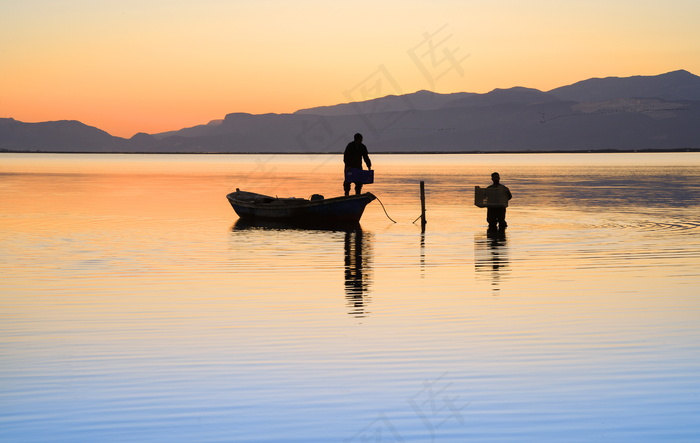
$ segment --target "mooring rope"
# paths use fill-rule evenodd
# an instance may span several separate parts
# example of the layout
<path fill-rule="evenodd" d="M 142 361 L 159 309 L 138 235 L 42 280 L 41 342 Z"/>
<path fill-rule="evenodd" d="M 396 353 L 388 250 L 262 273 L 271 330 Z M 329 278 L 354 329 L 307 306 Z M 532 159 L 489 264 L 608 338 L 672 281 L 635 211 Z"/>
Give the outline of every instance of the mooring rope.
<path fill-rule="evenodd" d="M 390 217 L 385 208 L 383 204 L 379 198 L 375 196 L 377 200 L 380 204 L 384 210 L 385 214 L 389 220 L 390 220 L 395 223 L 398 223 Z"/>

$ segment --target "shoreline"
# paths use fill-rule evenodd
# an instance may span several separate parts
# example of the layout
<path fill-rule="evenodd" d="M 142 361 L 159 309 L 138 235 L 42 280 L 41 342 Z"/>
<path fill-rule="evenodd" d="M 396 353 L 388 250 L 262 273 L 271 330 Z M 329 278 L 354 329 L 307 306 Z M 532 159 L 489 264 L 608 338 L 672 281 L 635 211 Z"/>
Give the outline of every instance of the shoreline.
<path fill-rule="evenodd" d="M 540 150 L 486 151 L 479 150 L 461 151 L 443 151 L 439 150 L 429 151 L 390 151 L 386 152 L 376 151 L 371 155 L 448 155 L 453 154 L 457 155 L 472 154 L 549 154 L 616 153 L 677 153 L 700 152 L 700 148 L 682 148 L 680 149 L 628 149 L 570 150 Z M 195 151 L 173 151 L 161 152 L 139 151 L 75 151 L 23 150 L 12 150 L 0 149 L 0 153 L 55 154 L 109 154 L 168 155 L 195 155 L 199 154 L 206 155 L 341 155 L 343 152 L 288 151 L 243 151 L 229 152 L 213 151 L 209 152 Z"/>

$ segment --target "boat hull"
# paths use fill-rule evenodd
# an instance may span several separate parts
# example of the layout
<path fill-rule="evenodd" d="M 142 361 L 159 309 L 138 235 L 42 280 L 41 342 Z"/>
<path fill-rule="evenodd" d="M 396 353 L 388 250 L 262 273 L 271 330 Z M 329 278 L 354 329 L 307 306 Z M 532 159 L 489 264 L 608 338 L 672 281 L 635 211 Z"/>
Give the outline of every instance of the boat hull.
<path fill-rule="evenodd" d="M 275 220 L 302 223 L 358 223 L 362 216 L 366 206 L 376 198 L 373 194 L 367 193 L 359 195 L 338 197 L 314 200 L 277 198 L 256 194 L 239 191 L 227 195 L 227 198 L 234 210 L 241 219 Z"/>

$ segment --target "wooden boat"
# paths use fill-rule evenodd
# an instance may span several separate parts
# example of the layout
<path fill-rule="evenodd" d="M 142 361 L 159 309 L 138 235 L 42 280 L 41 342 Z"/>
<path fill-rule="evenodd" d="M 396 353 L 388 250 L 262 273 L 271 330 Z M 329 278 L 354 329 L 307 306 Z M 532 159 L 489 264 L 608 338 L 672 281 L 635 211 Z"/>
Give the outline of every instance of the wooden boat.
<path fill-rule="evenodd" d="M 273 220 L 307 224 L 358 223 L 366 206 L 376 198 L 372 193 L 366 193 L 358 195 L 336 197 L 327 199 L 319 195 L 313 195 L 310 199 L 298 198 L 280 198 L 238 190 L 227 195 L 228 201 L 241 219 Z"/>

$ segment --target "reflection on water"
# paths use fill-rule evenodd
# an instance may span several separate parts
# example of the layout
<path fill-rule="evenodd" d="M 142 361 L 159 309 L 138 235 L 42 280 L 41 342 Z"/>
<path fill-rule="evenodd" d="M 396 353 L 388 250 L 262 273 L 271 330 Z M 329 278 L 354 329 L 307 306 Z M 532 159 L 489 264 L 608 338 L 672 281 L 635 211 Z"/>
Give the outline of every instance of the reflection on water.
<path fill-rule="evenodd" d="M 344 240 L 345 250 L 345 289 L 349 314 L 357 318 L 365 317 L 369 312 L 366 307 L 371 300 L 369 294 L 371 279 L 371 252 L 370 241 L 371 235 L 360 229 L 350 231 L 346 231 Z"/>
<path fill-rule="evenodd" d="M 425 225 L 421 225 L 420 244 L 420 260 L 421 278 L 425 277 L 426 262 L 425 257 Z"/>
<path fill-rule="evenodd" d="M 265 219 L 244 219 L 238 218 L 234 224 L 232 230 L 237 231 L 242 231 L 248 229 L 258 229 L 298 231 L 317 232 L 343 232 L 361 230 L 361 225 L 357 222 L 318 222 L 311 220 L 306 221 L 302 220 L 287 221 L 283 220 Z"/>
<path fill-rule="evenodd" d="M 339 243 L 338 235 L 343 234 L 344 258 L 343 266 L 344 272 L 344 284 L 348 314 L 356 318 L 366 317 L 369 313 L 367 308 L 370 301 L 372 262 L 371 233 L 362 229 L 359 223 L 343 225 L 332 224 L 320 225 L 316 223 L 293 222 L 270 220 L 260 220 L 238 219 L 232 227 L 232 233 L 243 233 L 262 234 L 271 245 L 271 252 L 274 256 L 267 259 L 270 264 L 281 257 L 280 251 L 288 250 L 290 245 L 301 244 L 308 246 L 315 244 L 324 244 L 331 247 Z M 239 241 L 239 249 L 244 255 L 249 247 L 251 255 L 255 255 L 259 247 L 253 235 Z M 317 276 L 313 272 L 309 274 L 308 285 L 310 289 L 316 285 L 313 279 Z M 250 263 L 264 263 L 265 259 L 250 257 Z M 297 260 L 304 263 L 310 257 L 301 257 Z M 309 235 L 314 235 L 312 240 L 308 239 L 300 240 Z M 282 235 L 270 237 L 274 233 Z"/>
<path fill-rule="evenodd" d="M 381 206 L 369 205 L 359 227 L 309 227 L 246 223 L 238 219 L 224 196 L 237 187 L 271 195 L 296 196 L 342 193 L 338 173 L 339 156 L 0 155 L 0 442 L 286 442 L 433 441 L 437 443 L 490 442 L 696 442 L 700 429 L 697 418 L 700 394 L 700 210 L 700 154 L 586 155 L 376 155 L 376 181 L 371 188 L 397 223 L 389 222 Z M 498 170 L 516 196 L 508 210 L 508 236 L 488 234 L 483 209 L 473 207 L 473 185 L 486 185 L 492 171 Z M 418 180 L 426 182 L 429 223 L 424 230 L 412 223 L 420 211 Z"/>
<path fill-rule="evenodd" d="M 500 284 L 509 266 L 507 242 L 506 239 L 506 230 L 494 229 L 488 229 L 485 234 L 475 235 L 474 240 L 475 257 L 474 264 L 477 277 L 482 276 L 490 280 L 492 285 L 493 295 L 497 295 L 500 288 Z"/>

